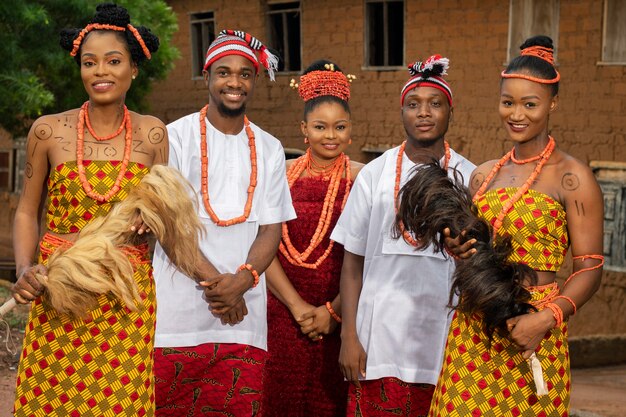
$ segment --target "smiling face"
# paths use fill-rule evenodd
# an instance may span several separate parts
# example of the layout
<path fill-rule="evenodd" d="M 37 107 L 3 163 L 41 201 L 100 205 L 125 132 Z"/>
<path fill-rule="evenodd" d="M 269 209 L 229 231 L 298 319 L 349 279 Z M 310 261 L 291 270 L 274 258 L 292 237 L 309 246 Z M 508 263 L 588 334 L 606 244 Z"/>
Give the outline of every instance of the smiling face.
<path fill-rule="evenodd" d="M 511 140 L 518 143 L 523 143 L 541 136 L 547 136 L 549 115 L 557 108 L 558 96 L 552 96 L 550 87 L 536 82 L 517 78 L 510 78 L 502 80 L 499 113 L 504 126 Z"/>
<path fill-rule="evenodd" d="M 137 74 L 137 66 L 133 63 L 128 46 L 123 37 L 112 31 L 92 31 L 86 38 L 81 46 L 80 57 L 80 68 L 81 76 L 85 89 L 93 103 L 104 104 L 124 100 L 126 93 L 129 89 L 132 81 L 132 76 Z"/>
<path fill-rule="evenodd" d="M 351 127 L 350 114 L 338 102 L 323 102 L 318 105 L 306 115 L 306 120 L 301 122 L 301 129 L 304 136 L 308 139 L 313 157 L 320 161 L 331 160 L 337 157 L 346 149 L 349 144 L 351 136 Z"/>
<path fill-rule="evenodd" d="M 229 55 L 212 63 L 209 69 L 209 72 L 205 72 L 205 77 L 209 90 L 209 105 L 216 106 L 220 114 L 225 117 L 237 117 L 245 113 L 246 104 L 252 96 L 257 76 L 253 63 L 247 58 L 237 55 Z"/>
<path fill-rule="evenodd" d="M 452 111 L 446 96 L 441 90 L 432 87 L 425 86 L 418 87 L 408 92 L 405 97 L 402 109 L 402 114 L 403 124 L 409 141 L 418 142 L 431 143 L 443 138 L 447 131 Z"/>

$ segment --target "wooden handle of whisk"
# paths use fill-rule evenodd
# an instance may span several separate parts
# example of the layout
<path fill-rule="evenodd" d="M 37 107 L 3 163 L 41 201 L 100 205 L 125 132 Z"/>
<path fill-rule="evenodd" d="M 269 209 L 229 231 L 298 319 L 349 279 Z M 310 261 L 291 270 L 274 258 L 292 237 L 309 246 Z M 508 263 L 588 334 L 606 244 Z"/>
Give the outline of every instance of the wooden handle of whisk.
<path fill-rule="evenodd" d="M 17 304 L 16 300 L 12 297 L 10 299 L 6 301 L 3 305 L 0 306 L 0 318 L 4 316 L 14 308 L 15 308 Z"/>

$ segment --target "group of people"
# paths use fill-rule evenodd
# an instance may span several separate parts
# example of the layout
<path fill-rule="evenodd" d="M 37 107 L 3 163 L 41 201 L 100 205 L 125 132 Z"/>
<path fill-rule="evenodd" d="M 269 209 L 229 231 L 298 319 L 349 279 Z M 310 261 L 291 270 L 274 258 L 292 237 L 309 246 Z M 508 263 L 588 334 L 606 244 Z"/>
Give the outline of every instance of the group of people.
<path fill-rule="evenodd" d="M 567 321 L 596 291 L 601 279 L 603 211 L 602 194 L 589 168 L 557 147 L 549 131 L 549 116 L 557 109 L 559 75 L 553 63 L 551 39 L 542 36 L 529 39 L 501 76 L 499 113 L 513 149 L 501 159 L 476 166 L 451 148 L 445 138 L 453 113 L 453 90 L 445 78 L 450 62 L 437 54 L 410 66 L 410 78 L 400 90 L 400 109 L 406 140 L 365 166 L 349 159 L 344 152 L 351 142 L 350 88 L 353 77 L 328 60 L 315 61 L 293 85 L 305 103 L 301 129 L 307 149 L 302 157 L 286 162 L 281 142 L 250 121 L 245 114 L 263 66 L 273 80 L 277 59 L 258 39 L 242 31 L 223 30 L 207 50 L 204 71 L 209 104 L 166 126 L 156 118 L 129 111 L 123 103 L 142 62 L 158 50 L 158 38 L 146 28 L 132 26 L 125 8 L 104 3 L 86 28 L 63 31 L 61 45 L 75 57 L 89 99 L 80 108 L 36 119 L 28 136 L 24 189 L 15 216 L 14 246 L 18 276 L 13 298 L 32 305 L 19 365 L 14 412 L 16 416 L 187 416 L 214 415 L 237 416 L 566 416 L 570 390 Z M 190 182 L 205 232 L 199 236 L 199 263 L 196 276 L 186 276 L 169 259 L 170 248 L 158 241 L 151 261 L 144 237 L 150 232 L 140 218 L 128 227 L 137 232 L 138 245 L 125 249 L 134 262 L 134 278 L 142 298 L 133 311 L 110 294 L 102 294 L 84 318 L 58 313 L 45 302 L 46 263 L 51 255 L 78 240 L 83 227 L 124 199 L 155 164 L 169 164 Z M 487 332 L 482 315 L 453 310 L 459 301 L 476 304 L 463 289 L 481 282 L 453 283 L 456 265 L 481 254 L 474 238 L 444 230 L 445 250 L 418 244 L 397 209 L 412 198 L 410 180 L 417 166 L 435 161 L 472 191 L 477 215 L 491 224 L 495 239 L 506 238 L 512 248 L 507 261 L 526 264 L 537 274 L 523 283 L 533 307 L 526 313 L 507 318 L 507 332 Z M 574 259 L 572 276 L 560 288 L 554 280 L 569 247 Z M 46 203 L 46 233 L 40 240 L 40 207 Z M 533 371 L 526 360 L 535 354 L 541 366 Z"/>

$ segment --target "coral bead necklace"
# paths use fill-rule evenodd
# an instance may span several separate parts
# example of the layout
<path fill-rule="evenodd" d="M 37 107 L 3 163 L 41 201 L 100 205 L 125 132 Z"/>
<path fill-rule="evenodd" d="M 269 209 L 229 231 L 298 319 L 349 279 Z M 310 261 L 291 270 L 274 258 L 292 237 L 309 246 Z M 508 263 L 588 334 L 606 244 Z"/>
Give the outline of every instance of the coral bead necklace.
<path fill-rule="evenodd" d="M 311 177 L 318 176 L 322 176 L 324 180 L 328 180 L 330 174 L 334 171 L 336 163 L 339 157 L 336 158 L 327 164 L 321 164 L 315 161 L 315 159 L 309 155 L 307 164 L 306 168 L 307 172 Z M 309 151 L 307 149 L 307 154 Z"/>
<path fill-rule="evenodd" d="M 76 153 L 78 174 L 83 188 L 87 196 L 100 202 L 108 201 L 120 190 L 122 178 L 125 176 L 130 158 L 132 147 L 132 134 L 131 117 L 125 105 L 124 108 L 124 119 L 122 125 L 126 130 L 125 139 L 124 156 L 120 166 L 120 170 L 112 188 L 107 193 L 103 195 L 96 192 L 86 178 L 85 168 L 83 164 L 84 150 L 84 128 L 86 123 L 90 132 L 95 139 L 101 141 L 113 138 L 122 132 L 120 128 L 114 136 L 109 135 L 105 138 L 101 138 L 97 137 L 90 127 L 88 116 L 88 112 L 89 102 L 87 101 L 81 107 L 78 118 L 77 129 L 77 138 Z"/>
<path fill-rule="evenodd" d="M 124 128 L 127 117 L 129 117 L 129 112 L 125 104 L 123 107 L 124 111 L 123 114 L 123 118 L 121 123 L 118 129 L 113 133 L 107 136 L 103 137 L 98 136 L 92 126 L 90 121 L 88 107 L 88 102 L 83 104 L 84 110 L 84 117 L 85 123 L 90 134 L 98 141 L 105 141 L 113 138 L 117 136 L 121 133 Z"/>
<path fill-rule="evenodd" d="M 221 220 L 214 211 L 211 206 L 208 190 L 208 154 L 206 132 L 206 116 L 209 104 L 207 104 L 201 109 L 200 114 L 201 146 L 201 184 L 204 207 L 212 220 L 217 226 L 226 227 L 241 223 L 247 220 L 250 214 L 255 190 L 257 183 L 257 158 L 255 140 L 255 136 L 250 126 L 249 120 L 244 115 L 244 122 L 245 130 L 247 135 L 250 152 L 251 172 L 249 186 L 247 190 L 247 200 L 244 207 L 243 215 L 226 220 Z"/>
<path fill-rule="evenodd" d="M 403 157 L 406 145 L 406 140 L 400 146 L 396 163 L 396 173 L 394 189 L 394 208 L 397 215 L 398 210 L 398 197 L 400 189 Z M 398 225 L 399 229 L 402 231 L 402 235 L 405 241 L 409 244 L 416 247 L 418 246 L 418 242 L 405 230 L 402 222 L 400 221 Z M 444 160 L 443 169 L 447 170 L 448 168 L 451 155 L 450 152 L 450 147 L 447 141 L 444 140 Z"/>
<path fill-rule="evenodd" d="M 316 166 L 309 147 L 306 153 L 295 161 L 290 167 L 287 172 L 288 183 L 290 188 L 306 169 L 311 177 L 320 177 L 324 180 L 329 182 L 326 194 L 316 229 L 307 248 L 303 252 L 299 252 L 293 245 L 290 239 L 288 227 L 286 221 L 282 226 L 282 239 L 279 246 L 279 250 L 291 264 L 310 269 L 317 269 L 331 253 L 334 244 L 332 240 L 321 256 L 314 262 L 308 260 L 309 256 L 321 243 L 329 231 L 336 199 L 341 181 L 345 174 L 346 182 L 344 195 L 341 207 L 342 211 L 348 198 L 351 185 L 350 159 L 343 152 L 330 163 L 322 167 L 321 175 L 316 175 L 312 167 Z"/>
<path fill-rule="evenodd" d="M 502 157 L 494 166 L 491 171 L 483 182 L 473 198 L 474 203 L 483 196 L 489 184 L 499 171 L 506 163 L 510 159 L 517 164 L 522 164 L 535 161 L 539 161 L 531 174 L 523 185 L 518 189 L 516 193 L 503 204 L 502 208 L 495 220 L 493 224 L 493 235 L 495 239 L 497 230 L 502 226 L 503 219 L 513 206 L 528 190 L 540 173 L 543 167 L 550 157 L 555 148 L 555 141 L 552 136 L 549 136 L 549 140 L 546 146 L 539 155 L 522 161 L 517 160 L 513 160 L 514 148 Z"/>

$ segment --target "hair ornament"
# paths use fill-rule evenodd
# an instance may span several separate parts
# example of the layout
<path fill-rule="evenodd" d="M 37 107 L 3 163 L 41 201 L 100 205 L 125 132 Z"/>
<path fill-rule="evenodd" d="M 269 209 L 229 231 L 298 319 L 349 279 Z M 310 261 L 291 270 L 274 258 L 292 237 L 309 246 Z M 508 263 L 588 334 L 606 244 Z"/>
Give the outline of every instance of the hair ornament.
<path fill-rule="evenodd" d="M 97 23 L 91 23 L 86 26 L 79 34 L 73 42 L 74 47 L 70 53 L 71 56 L 76 56 L 84 39 L 91 30 L 110 30 L 122 32 L 127 30 L 130 31 L 137 40 L 143 51 L 147 59 L 151 59 L 151 54 L 142 37 L 136 28 L 130 24 L 125 27 L 107 24 Z"/>
<path fill-rule="evenodd" d="M 290 85 L 289 83 L 290 88 L 298 90 L 299 85 L 296 81 L 296 80 L 292 78 L 290 81 Z"/>
<path fill-rule="evenodd" d="M 520 55 L 523 56 L 532 56 L 544 60 L 554 67 L 554 54 L 552 48 L 535 45 L 522 49 Z M 501 78 L 517 78 L 524 79 L 542 84 L 553 84 L 559 82 L 560 78 L 560 73 L 554 68 L 556 75 L 553 79 L 544 79 L 527 74 L 513 73 L 506 73 L 506 70 L 501 73 Z"/>
<path fill-rule="evenodd" d="M 326 70 L 315 70 L 302 75 L 299 83 L 292 79 L 290 83 L 290 87 L 297 88 L 300 96 L 305 102 L 318 97 L 325 96 L 334 96 L 344 101 L 348 101 L 350 97 L 350 84 L 356 77 L 350 74 L 346 75 L 340 71 L 336 71 L 333 63 L 323 65 Z"/>
<path fill-rule="evenodd" d="M 553 49 L 551 48 L 536 45 L 523 49 L 520 54 L 522 56 L 534 56 L 544 60 L 554 66 L 554 58 Z"/>

